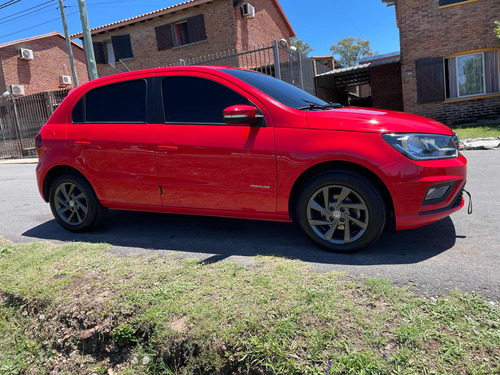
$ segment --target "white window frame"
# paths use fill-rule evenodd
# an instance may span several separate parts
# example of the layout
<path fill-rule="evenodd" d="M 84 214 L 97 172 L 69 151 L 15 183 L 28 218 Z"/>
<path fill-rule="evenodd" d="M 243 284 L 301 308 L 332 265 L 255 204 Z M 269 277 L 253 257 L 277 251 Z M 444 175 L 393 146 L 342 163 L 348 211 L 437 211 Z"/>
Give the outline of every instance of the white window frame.
<path fill-rule="evenodd" d="M 457 98 L 463 98 L 486 95 L 486 84 L 485 63 L 484 52 L 476 52 L 478 53 L 474 53 L 457 56 L 456 55 L 455 60 L 457 79 Z M 475 55 L 481 55 L 482 61 L 482 75 L 483 87 L 483 91 L 484 92 L 475 94 L 467 95 L 460 95 L 460 86 L 458 76 L 459 72 L 458 68 L 459 64 L 458 62 L 459 58 L 462 58 L 470 56 L 474 56 Z"/>

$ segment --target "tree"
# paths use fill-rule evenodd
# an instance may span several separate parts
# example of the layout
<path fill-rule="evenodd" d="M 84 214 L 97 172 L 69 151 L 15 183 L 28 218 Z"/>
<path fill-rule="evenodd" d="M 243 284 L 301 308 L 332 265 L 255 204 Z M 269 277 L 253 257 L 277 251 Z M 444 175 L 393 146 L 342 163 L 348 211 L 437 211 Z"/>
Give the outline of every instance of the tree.
<path fill-rule="evenodd" d="M 297 51 L 298 52 L 306 56 L 311 52 L 315 50 L 313 49 L 312 49 L 308 43 L 304 42 L 296 37 L 292 37 L 291 39 L 290 37 L 290 42 L 291 46 L 295 47 Z"/>
<path fill-rule="evenodd" d="M 495 21 L 495 30 L 497 37 L 499 40 L 500 43 L 500 20 L 496 20 L 498 21 Z"/>
<path fill-rule="evenodd" d="M 374 53 L 371 51 L 370 44 L 368 40 L 364 41 L 360 38 L 346 37 L 338 42 L 336 45 L 332 45 L 330 49 L 334 54 L 341 57 L 337 60 L 345 67 L 356 66 L 361 58 L 373 56 Z M 379 52 L 375 52 L 376 55 Z"/>

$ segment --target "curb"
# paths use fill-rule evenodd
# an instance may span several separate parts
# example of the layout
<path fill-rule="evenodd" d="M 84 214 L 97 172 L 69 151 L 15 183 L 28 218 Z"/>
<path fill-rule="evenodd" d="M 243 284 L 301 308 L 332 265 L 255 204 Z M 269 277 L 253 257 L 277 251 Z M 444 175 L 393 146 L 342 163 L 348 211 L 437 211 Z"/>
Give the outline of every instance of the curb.
<path fill-rule="evenodd" d="M 38 163 L 38 159 L 36 158 L 24 158 L 20 159 L 0 159 L 0 165 L 3 164 L 36 164 Z"/>

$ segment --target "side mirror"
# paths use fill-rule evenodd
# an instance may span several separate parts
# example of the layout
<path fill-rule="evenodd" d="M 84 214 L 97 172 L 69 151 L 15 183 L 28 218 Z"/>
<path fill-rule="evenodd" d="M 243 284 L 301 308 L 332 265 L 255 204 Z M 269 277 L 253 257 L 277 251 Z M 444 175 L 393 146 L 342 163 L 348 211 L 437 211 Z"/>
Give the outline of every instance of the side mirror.
<path fill-rule="evenodd" d="M 258 114 L 258 111 L 256 107 L 247 105 L 235 105 L 224 109 L 223 114 L 224 122 L 231 125 L 258 125 L 263 118 L 263 116 Z"/>

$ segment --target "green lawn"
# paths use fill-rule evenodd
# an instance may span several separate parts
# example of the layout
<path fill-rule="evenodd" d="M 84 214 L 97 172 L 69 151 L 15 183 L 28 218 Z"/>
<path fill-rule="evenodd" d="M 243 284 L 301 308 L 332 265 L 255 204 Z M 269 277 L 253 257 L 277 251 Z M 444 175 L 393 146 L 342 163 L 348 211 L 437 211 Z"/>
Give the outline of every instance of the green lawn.
<path fill-rule="evenodd" d="M 477 138 L 496 137 L 494 138 L 500 137 L 500 123 L 496 124 L 492 124 L 484 125 L 479 124 L 477 125 L 464 127 L 462 128 L 458 127 L 453 129 L 458 135 L 460 140 L 461 139 Z"/>
<path fill-rule="evenodd" d="M 182 259 L 176 255 L 163 256 L 121 257 L 108 253 L 106 244 L 74 243 L 56 246 L 48 243 L 11 244 L 0 239 L 0 374 L 304 374 L 498 374 L 500 363 L 500 309 L 498 303 L 491 303 L 476 295 L 457 292 L 436 299 L 415 296 L 408 290 L 381 279 L 357 279 L 341 273 L 315 273 L 303 262 L 273 257 L 255 257 L 251 266 L 244 267 L 232 262 L 204 264 L 194 259 Z"/>

